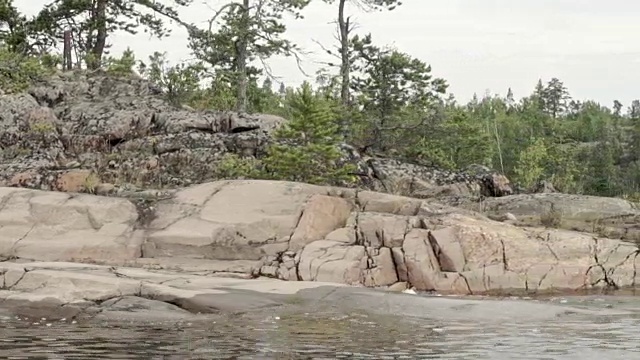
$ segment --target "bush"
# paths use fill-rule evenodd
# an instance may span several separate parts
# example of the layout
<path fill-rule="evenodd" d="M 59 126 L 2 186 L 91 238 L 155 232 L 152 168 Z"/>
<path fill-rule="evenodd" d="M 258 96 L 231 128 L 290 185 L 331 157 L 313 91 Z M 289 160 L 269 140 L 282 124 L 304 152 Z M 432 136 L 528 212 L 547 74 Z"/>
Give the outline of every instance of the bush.
<path fill-rule="evenodd" d="M 111 57 L 107 57 L 104 61 L 104 66 L 107 73 L 118 76 L 125 76 L 130 75 L 134 73 L 133 67 L 135 66 L 136 62 L 135 56 L 133 52 L 130 48 L 127 48 L 122 54 L 120 58 Z"/>
<path fill-rule="evenodd" d="M 6 48 L 0 47 L 0 88 L 6 93 L 16 93 L 26 90 L 32 83 L 41 79 L 52 72 L 54 69 L 44 65 L 42 61 L 38 58 L 25 56 L 8 51 Z"/>
<path fill-rule="evenodd" d="M 218 179 L 242 179 L 261 178 L 260 161 L 254 158 L 243 158 L 235 154 L 225 154 L 217 164 L 216 172 L 215 174 Z"/>

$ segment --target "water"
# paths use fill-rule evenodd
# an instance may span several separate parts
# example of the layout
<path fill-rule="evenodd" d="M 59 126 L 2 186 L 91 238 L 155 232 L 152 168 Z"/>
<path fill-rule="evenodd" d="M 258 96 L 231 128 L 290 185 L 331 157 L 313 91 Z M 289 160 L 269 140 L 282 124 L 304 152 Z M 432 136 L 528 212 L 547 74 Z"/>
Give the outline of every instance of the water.
<path fill-rule="evenodd" d="M 222 315 L 205 322 L 167 322 L 145 323 L 96 321 L 72 323 L 68 321 L 49 322 L 41 319 L 0 318 L 0 358 L 17 359 L 271 359 L 563 359 L 597 360 L 640 359 L 640 297 L 593 297 L 543 300 L 589 309 L 604 308 L 624 309 L 631 314 L 602 316 L 584 315 L 563 316 L 539 321 L 445 321 L 370 314 L 362 312 L 315 311 L 307 314 L 303 309 L 288 309 L 239 315 Z"/>

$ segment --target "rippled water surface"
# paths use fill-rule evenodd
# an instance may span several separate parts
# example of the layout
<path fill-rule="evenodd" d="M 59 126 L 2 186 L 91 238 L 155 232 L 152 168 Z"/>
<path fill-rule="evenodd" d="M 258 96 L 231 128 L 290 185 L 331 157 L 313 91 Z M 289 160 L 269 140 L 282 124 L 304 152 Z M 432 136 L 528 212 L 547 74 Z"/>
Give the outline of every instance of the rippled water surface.
<path fill-rule="evenodd" d="M 586 308 L 621 308 L 632 311 L 632 315 L 599 316 L 581 315 L 555 318 L 542 321 L 435 321 L 356 313 L 285 311 L 244 315 L 222 316 L 207 322 L 183 323 L 123 323 L 107 322 L 73 323 L 66 321 L 49 322 L 45 319 L 26 319 L 4 318 L 0 320 L 0 358 L 23 359 L 339 359 L 572 359 L 588 360 L 640 359 L 640 299 L 628 298 L 623 299 L 590 297 L 565 300 L 556 299 L 552 302 Z"/>

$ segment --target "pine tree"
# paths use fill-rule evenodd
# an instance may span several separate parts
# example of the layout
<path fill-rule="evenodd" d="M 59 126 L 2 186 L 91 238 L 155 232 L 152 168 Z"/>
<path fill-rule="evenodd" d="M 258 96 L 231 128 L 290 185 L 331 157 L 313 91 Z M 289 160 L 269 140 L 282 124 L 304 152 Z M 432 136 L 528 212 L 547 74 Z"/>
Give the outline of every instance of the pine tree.
<path fill-rule="evenodd" d="M 557 78 L 552 78 L 547 84 L 543 91 L 542 96 L 545 110 L 551 117 L 556 118 L 560 115 L 565 114 L 568 110 L 568 105 L 571 99 L 571 98 L 567 89 L 562 82 Z"/>
<path fill-rule="evenodd" d="M 76 50 L 89 69 L 96 69 L 102 66 L 102 60 L 109 47 L 108 39 L 111 34 L 117 31 L 123 31 L 135 35 L 140 28 L 152 35 L 162 38 L 170 34 L 170 29 L 165 26 L 164 20 L 169 19 L 189 28 L 192 26 L 180 21 L 178 12 L 172 6 L 164 4 L 168 2 L 176 7 L 184 7 L 190 5 L 192 0 L 161 0 L 154 1 L 144 0 L 53 0 L 43 8 L 32 22 L 39 34 L 46 37 L 54 44 L 59 43 L 64 29 L 68 27 L 72 30 Z"/>
<path fill-rule="evenodd" d="M 341 163 L 342 154 L 339 149 L 340 134 L 335 112 L 327 101 L 313 91 L 309 83 L 305 82 L 297 92 L 288 94 L 287 102 L 290 114 L 290 121 L 275 133 L 276 144 L 270 146 L 267 156 L 262 160 L 269 178 L 318 184 L 342 184 L 351 180 L 350 174 L 353 170 L 352 166 Z"/>
<path fill-rule="evenodd" d="M 265 66 L 259 67 L 254 65 L 259 60 L 263 65 L 268 58 L 279 55 L 290 56 L 297 55 L 298 47 L 292 42 L 284 37 L 287 29 L 283 21 L 285 16 L 291 16 L 297 19 L 302 18 L 301 11 L 308 5 L 310 0 L 272 0 L 268 1 L 246 0 L 237 0 L 224 4 L 210 20 L 208 30 L 190 30 L 190 41 L 189 46 L 195 56 L 209 66 L 213 75 L 232 85 L 236 94 L 236 100 L 235 111 L 246 112 L 248 103 L 250 83 L 269 68 Z"/>
<path fill-rule="evenodd" d="M 352 55 L 352 49 L 350 49 L 351 33 L 354 29 L 354 24 L 350 22 L 350 17 L 346 15 L 345 7 L 348 0 L 337 0 L 338 7 L 337 26 L 338 24 L 338 39 L 340 43 L 338 49 L 339 55 L 334 54 L 332 50 L 325 49 L 331 54 L 340 59 L 340 65 L 341 91 L 340 95 L 341 101 L 344 106 L 349 106 L 351 98 L 350 92 L 351 72 L 354 59 Z M 403 3 L 398 0 L 352 0 L 359 8 L 368 11 L 394 10 L 398 6 Z M 327 3 L 334 4 L 336 0 L 323 0 Z"/>

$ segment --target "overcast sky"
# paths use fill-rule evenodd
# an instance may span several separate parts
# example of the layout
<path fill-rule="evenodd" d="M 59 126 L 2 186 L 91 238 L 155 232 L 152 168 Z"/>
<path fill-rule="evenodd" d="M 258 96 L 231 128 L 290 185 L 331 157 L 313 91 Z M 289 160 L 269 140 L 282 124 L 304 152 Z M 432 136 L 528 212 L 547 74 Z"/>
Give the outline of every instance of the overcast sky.
<path fill-rule="evenodd" d="M 400 50 L 431 64 L 435 76 L 444 78 L 451 84 L 449 89 L 459 100 L 467 100 L 475 93 L 482 95 L 487 91 L 504 95 L 510 86 L 517 97 L 527 96 L 541 77 L 545 81 L 553 77 L 561 79 L 576 99 L 594 99 L 609 107 L 615 98 L 628 105 L 632 99 L 640 98 L 640 20 L 640 1 L 616 0 L 403 0 L 404 4 L 392 12 L 364 13 L 351 7 L 350 12 L 358 22 L 360 33 L 371 32 L 378 44 L 393 44 Z M 319 0 L 314 0 L 305 11 L 305 20 L 288 21 L 289 37 L 311 54 L 306 56 L 302 68 L 312 76 L 319 66 L 317 62 L 327 59 L 313 39 L 328 45 L 332 44 L 335 25 L 330 23 L 337 13 L 337 7 L 328 5 Z M 118 34 L 112 37 L 113 53 L 120 53 L 129 45 L 144 60 L 156 50 L 167 51 L 172 63 L 191 58 L 186 43 L 186 33 L 178 28 L 170 38 L 161 40 L 151 39 L 143 34 L 133 36 Z M 181 11 L 186 22 L 203 23 L 215 10 L 229 0 L 212 0 L 195 0 L 195 5 Z M 275 75 L 280 76 L 287 85 L 294 85 L 306 79 L 291 59 L 274 59 L 271 63 Z M 17 0 L 16 4 L 25 13 L 34 15 L 47 0 Z"/>

